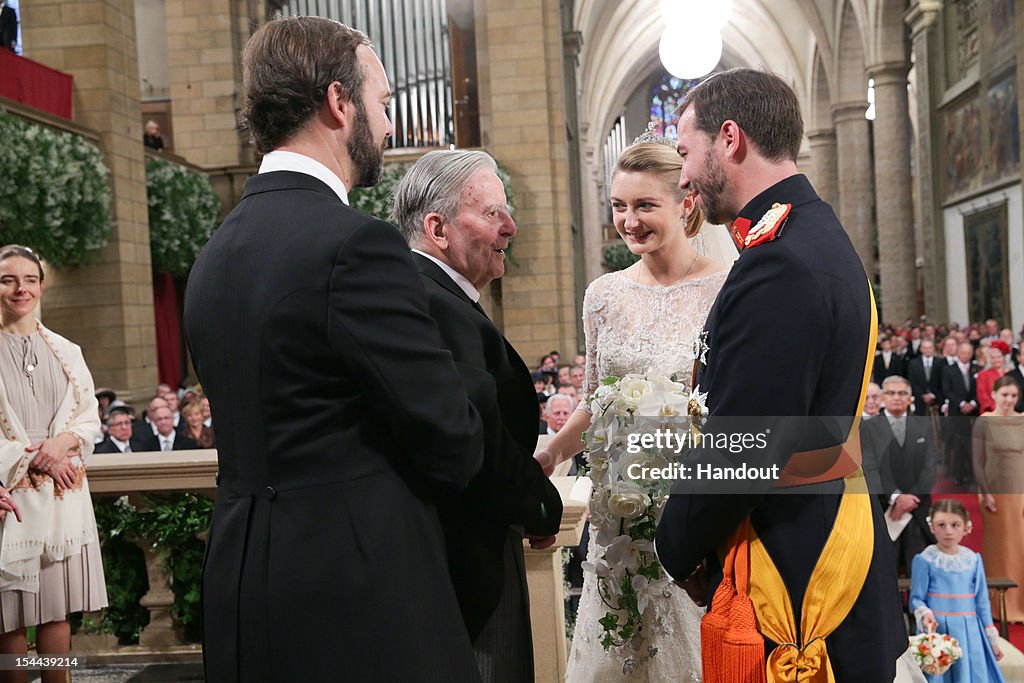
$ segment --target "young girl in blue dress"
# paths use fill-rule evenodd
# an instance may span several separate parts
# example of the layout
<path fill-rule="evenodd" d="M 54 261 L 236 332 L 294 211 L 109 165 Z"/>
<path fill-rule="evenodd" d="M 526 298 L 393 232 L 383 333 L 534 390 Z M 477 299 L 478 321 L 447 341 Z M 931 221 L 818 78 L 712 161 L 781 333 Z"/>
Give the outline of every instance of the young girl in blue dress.
<path fill-rule="evenodd" d="M 912 563 L 910 605 L 916 615 L 919 632 L 931 628 L 940 633 L 948 634 L 959 642 L 964 655 L 943 675 L 928 675 L 929 683 L 1005 683 L 996 662 L 1003 657 L 998 645 L 998 631 L 993 625 L 988 589 L 981 556 L 960 545 L 961 540 L 972 529 L 965 507 L 958 500 L 942 499 L 933 504 L 930 514 L 931 529 L 937 541 L 915 556 Z"/>

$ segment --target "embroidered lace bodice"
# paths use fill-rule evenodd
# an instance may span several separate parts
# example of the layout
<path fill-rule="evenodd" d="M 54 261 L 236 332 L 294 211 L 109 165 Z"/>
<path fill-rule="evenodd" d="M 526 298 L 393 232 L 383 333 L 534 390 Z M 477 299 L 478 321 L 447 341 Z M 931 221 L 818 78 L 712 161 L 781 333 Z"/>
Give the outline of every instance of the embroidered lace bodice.
<path fill-rule="evenodd" d="M 665 286 L 640 284 L 621 271 L 607 274 L 594 281 L 586 290 L 583 312 L 586 341 L 586 374 L 583 388 L 584 396 L 589 399 L 601 379 L 610 375 L 621 376 L 628 373 L 642 373 L 652 368 L 677 375 L 677 380 L 689 386 L 691 382 L 694 359 L 694 343 L 701 334 L 709 312 L 728 273 L 723 271 L 700 278 Z"/>
<path fill-rule="evenodd" d="M 729 271 L 722 272 L 668 286 L 643 285 L 621 272 L 609 273 L 594 281 L 587 289 L 583 310 L 586 339 L 586 372 L 583 395 L 589 398 L 603 377 L 646 372 L 650 367 L 672 375 L 688 386 L 691 382 L 694 362 L 694 343 L 702 332 L 708 314 Z M 567 682 L 660 681 L 685 682 L 700 681 L 700 620 L 703 613 L 680 588 L 668 587 L 659 600 L 652 601 L 644 613 L 643 635 L 624 645 L 606 651 L 600 643 L 604 631 L 599 621 L 609 610 L 601 598 L 595 574 L 586 572 L 566 678 Z M 590 500 L 591 526 L 588 560 L 592 561 L 604 552 L 596 525 L 610 524 L 617 529 L 617 520 L 607 508 L 607 499 L 596 495 Z M 580 409 L 588 410 L 585 401 Z"/>

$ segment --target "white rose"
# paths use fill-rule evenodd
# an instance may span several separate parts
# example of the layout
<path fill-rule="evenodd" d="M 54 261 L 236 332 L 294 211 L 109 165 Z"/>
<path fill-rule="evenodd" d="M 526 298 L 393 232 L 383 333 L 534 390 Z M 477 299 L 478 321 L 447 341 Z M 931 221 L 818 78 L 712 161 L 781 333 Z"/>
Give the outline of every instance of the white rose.
<path fill-rule="evenodd" d="M 635 411 L 641 398 L 652 390 L 652 386 L 650 382 L 640 377 L 629 376 L 620 381 L 618 387 L 620 400 L 615 408 L 627 408 L 631 413 Z"/>
<path fill-rule="evenodd" d="M 630 481 L 621 481 L 613 484 L 611 494 L 608 499 L 608 509 L 614 515 L 630 521 L 643 515 L 651 504 L 650 496 L 637 484 Z"/>

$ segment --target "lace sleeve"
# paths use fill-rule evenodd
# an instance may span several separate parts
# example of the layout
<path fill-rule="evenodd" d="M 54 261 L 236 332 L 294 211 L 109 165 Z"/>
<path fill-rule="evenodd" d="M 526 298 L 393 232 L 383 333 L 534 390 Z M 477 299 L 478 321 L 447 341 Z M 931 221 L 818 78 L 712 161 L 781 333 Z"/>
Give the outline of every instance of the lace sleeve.
<path fill-rule="evenodd" d="M 597 316 L 598 302 L 601 298 L 599 292 L 599 280 L 591 284 L 586 291 L 583 304 L 583 316 L 585 339 L 585 373 L 582 391 L 583 395 L 576 409 L 588 413 L 592 413 L 589 404 L 598 382 L 597 363 Z"/>

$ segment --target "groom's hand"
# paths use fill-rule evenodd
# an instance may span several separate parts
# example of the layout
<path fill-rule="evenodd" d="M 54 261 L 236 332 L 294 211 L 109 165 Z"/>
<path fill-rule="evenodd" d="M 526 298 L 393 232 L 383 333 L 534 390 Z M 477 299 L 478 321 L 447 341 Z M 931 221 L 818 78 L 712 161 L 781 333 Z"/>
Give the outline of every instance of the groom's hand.
<path fill-rule="evenodd" d="M 698 606 L 702 607 L 706 606 L 706 602 L 708 585 L 708 574 L 706 565 L 703 561 L 692 574 L 687 578 L 681 581 L 675 581 L 675 583 L 686 591 L 692 601 Z"/>

